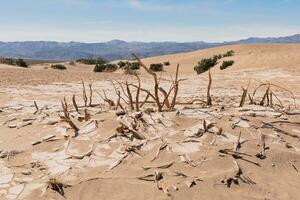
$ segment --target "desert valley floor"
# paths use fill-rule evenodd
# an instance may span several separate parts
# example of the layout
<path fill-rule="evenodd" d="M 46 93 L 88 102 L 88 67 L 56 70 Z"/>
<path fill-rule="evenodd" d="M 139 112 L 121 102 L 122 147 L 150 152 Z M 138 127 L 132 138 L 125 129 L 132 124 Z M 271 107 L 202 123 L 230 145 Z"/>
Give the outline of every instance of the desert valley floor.
<path fill-rule="evenodd" d="M 111 73 L 93 73 L 93 66 L 78 64 L 74 66 L 66 65 L 68 69 L 63 71 L 50 69 L 50 64 L 33 65 L 26 69 L 0 64 L 0 199 L 22 199 L 26 200 L 53 199 L 87 200 L 92 199 L 259 199 L 277 200 L 300 198 L 300 71 L 300 45 L 261 45 L 247 45 L 227 46 L 185 53 L 148 58 L 141 60 L 146 64 L 168 61 L 172 64 L 165 67 L 165 72 L 157 74 L 160 86 L 167 91 L 172 87 L 177 64 L 180 64 L 179 73 L 180 84 L 175 109 L 170 111 L 157 112 L 155 103 L 151 99 L 142 105 L 147 93 L 142 90 L 140 96 L 139 111 L 131 111 L 130 106 L 120 100 L 126 112 L 118 106 L 108 104 L 107 98 L 117 104 L 119 91 L 124 99 L 128 98 L 126 87 L 122 90 L 118 82 L 123 83 L 127 82 L 131 89 L 135 108 L 135 87 L 129 84 L 137 84 L 136 76 L 126 75 L 121 70 Z M 218 65 L 211 70 L 212 82 L 211 90 L 212 106 L 206 106 L 206 92 L 208 84 L 208 73 L 197 75 L 193 69 L 199 60 L 234 49 L 235 55 L 229 58 L 235 61 L 234 65 L 224 70 L 220 70 Z M 141 87 L 153 92 L 154 85 L 153 77 L 140 68 Z M 248 87 L 244 105 L 239 107 L 243 90 Z M 83 98 L 83 80 L 88 99 L 86 107 Z M 66 116 L 70 118 L 78 130 L 67 123 Z M 75 110 L 73 94 L 79 107 Z M 91 101 L 89 83 L 93 91 Z M 265 83 L 254 94 L 255 88 Z M 160 99 L 164 99 L 163 93 L 159 93 Z M 169 96 L 171 105 L 173 92 Z M 249 99 L 254 96 L 252 105 Z"/>

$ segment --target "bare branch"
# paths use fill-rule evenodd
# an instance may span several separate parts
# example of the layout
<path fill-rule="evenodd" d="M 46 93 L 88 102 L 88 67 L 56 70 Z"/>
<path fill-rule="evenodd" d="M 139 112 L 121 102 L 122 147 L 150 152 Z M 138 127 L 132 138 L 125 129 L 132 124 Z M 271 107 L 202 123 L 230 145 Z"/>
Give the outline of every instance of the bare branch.
<path fill-rule="evenodd" d="M 92 106 L 92 98 L 93 92 L 92 87 L 92 83 L 90 83 L 89 86 L 90 93 L 89 100 L 89 106 Z"/>
<path fill-rule="evenodd" d="M 87 101 L 88 101 L 86 93 L 85 85 L 82 79 L 83 94 L 83 98 L 85 107 L 87 107 Z"/>
<path fill-rule="evenodd" d="M 79 131 L 79 128 L 73 123 L 71 119 L 68 111 L 68 106 L 65 98 L 65 96 L 63 100 L 61 100 L 61 102 L 64 114 L 64 119 L 71 127 L 72 128 L 76 131 Z"/>
<path fill-rule="evenodd" d="M 79 113 L 79 111 L 78 106 L 76 102 L 75 95 L 73 95 L 72 100 L 73 105 L 77 113 Z"/>
<path fill-rule="evenodd" d="M 139 111 L 139 97 L 141 89 L 141 82 L 139 76 L 136 74 L 134 74 L 138 81 L 138 87 L 136 93 L 136 111 Z"/>
<path fill-rule="evenodd" d="M 130 108 L 132 110 L 134 110 L 133 101 L 131 92 L 129 86 L 128 82 L 126 80 L 126 88 L 128 96 Z"/>
<path fill-rule="evenodd" d="M 148 73 L 153 76 L 154 82 L 154 95 L 158 110 L 158 112 L 161 112 L 162 111 L 162 107 L 160 103 L 158 91 L 159 89 L 159 83 L 157 77 L 157 75 L 149 69 L 146 66 L 134 53 L 133 56 L 146 71 Z"/>
<path fill-rule="evenodd" d="M 207 92 L 207 106 L 212 106 L 212 101 L 211 97 L 210 92 L 212 82 L 211 73 L 209 69 L 209 82 Z"/>

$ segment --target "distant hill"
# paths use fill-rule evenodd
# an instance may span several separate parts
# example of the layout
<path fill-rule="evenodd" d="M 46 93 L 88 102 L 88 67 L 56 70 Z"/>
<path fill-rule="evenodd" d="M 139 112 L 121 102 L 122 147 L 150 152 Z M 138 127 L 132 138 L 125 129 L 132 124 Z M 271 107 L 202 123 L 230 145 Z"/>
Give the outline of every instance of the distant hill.
<path fill-rule="evenodd" d="M 131 53 L 138 53 L 140 57 L 149 57 L 168 54 L 186 52 L 231 44 L 241 44 L 264 43 L 300 43 L 300 34 L 291 36 L 274 38 L 250 38 L 243 40 L 220 43 L 194 42 L 184 42 L 180 43 L 176 42 L 129 42 L 118 40 L 113 40 L 108 42 L 98 43 L 63 42 L 41 41 L 10 42 L 0 42 L 0 56 L 4 57 L 25 58 L 29 59 L 52 60 L 73 60 L 81 58 L 96 58 L 101 57 L 109 60 L 128 59 L 132 58 Z"/>
<path fill-rule="evenodd" d="M 275 37 L 261 38 L 257 38 L 255 37 L 242 40 L 230 42 L 225 42 L 225 44 L 247 44 L 264 43 L 276 43 L 280 44 L 287 43 L 287 44 L 292 43 L 300 43 L 300 34 L 297 34 L 295 35 L 283 37 Z"/>

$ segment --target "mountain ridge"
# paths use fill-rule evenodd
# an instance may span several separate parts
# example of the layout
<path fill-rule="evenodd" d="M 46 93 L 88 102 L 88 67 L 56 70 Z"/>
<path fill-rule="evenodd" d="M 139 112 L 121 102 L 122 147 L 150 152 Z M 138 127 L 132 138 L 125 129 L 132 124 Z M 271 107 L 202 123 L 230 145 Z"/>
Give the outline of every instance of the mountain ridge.
<path fill-rule="evenodd" d="M 202 41 L 188 42 L 141 42 L 137 41 L 129 42 L 121 40 L 113 40 L 105 42 L 95 43 L 87 43 L 71 41 L 72 42 L 42 41 L 26 41 L 4 42 L 0 41 L 0 56 L 5 57 L 23 58 L 32 59 L 59 60 L 75 60 L 81 58 L 96 58 L 101 57 L 108 60 L 130 59 L 132 53 L 138 53 L 141 58 L 163 55 L 177 53 L 189 52 L 191 51 L 210 48 L 220 46 L 239 44 L 272 43 L 300 43 L 300 34 L 290 35 L 292 36 L 280 37 L 266 37 L 268 38 L 252 37 L 236 41 L 220 42 L 206 42 Z"/>

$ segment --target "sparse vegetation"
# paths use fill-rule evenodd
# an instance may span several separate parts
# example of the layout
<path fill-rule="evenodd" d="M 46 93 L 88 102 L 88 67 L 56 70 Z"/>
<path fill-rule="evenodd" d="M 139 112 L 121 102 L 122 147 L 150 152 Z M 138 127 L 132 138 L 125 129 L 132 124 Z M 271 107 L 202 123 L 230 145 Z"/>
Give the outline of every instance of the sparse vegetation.
<path fill-rule="evenodd" d="M 198 73 L 196 74 L 200 74 L 203 73 L 207 71 L 216 65 L 217 65 L 218 61 L 217 63 L 218 59 L 215 57 L 211 58 L 205 58 L 203 59 L 199 62 L 198 63 L 194 68 L 194 70 Z"/>
<path fill-rule="evenodd" d="M 163 64 L 159 63 L 155 63 L 157 64 L 150 64 L 150 68 L 148 68 L 152 71 L 156 72 L 163 71 Z"/>
<path fill-rule="evenodd" d="M 0 61 L 0 63 L 10 65 L 15 65 L 15 63 L 14 59 L 10 58 L 1 58 Z"/>
<path fill-rule="evenodd" d="M 168 61 L 164 62 L 165 67 L 166 66 L 169 66 L 171 64 L 169 63 L 171 62 Z"/>
<path fill-rule="evenodd" d="M 73 61 L 70 61 L 68 64 L 72 66 L 75 66 L 77 64 Z"/>
<path fill-rule="evenodd" d="M 26 68 L 28 67 L 28 64 L 22 59 L 5 58 L 4 58 L 0 58 L 0 63 L 9 65 L 18 66 Z"/>
<path fill-rule="evenodd" d="M 222 55 L 220 54 L 216 55 L 215 55 L 212 57 L 216 60 L 222 59 Z"/>
<path fill-rule="evenodd" d="M 223 57 L 229 57 L 233 56 L 235 52 L 233 50 L 229 50 L 231 51 L 227 51 L 224 55 L 223 53 Z"/>
<path fill-rule="evenodd" d="M 222 65 L 220 67 L 221 70 L 223 70 L 229 67 L 230 65 L 231 67 L 234 63 L 234 61 L 232 60 L 228 60 L 230 61 L 223 61 Z"/>
<path fill-rule="evenodd" d="M 136 70 L 140 69 L 140 64 L 137 62 L 133 62 L 125 61 L 127 62 L 121 61 L 117 63 L 119 64 L 117 65 L 121 68 L 122 68 L 126 70 Z"/>
<path fill-rule="evenodd" d="M 234 51 L 232 50 L 231 50 L 222 55 L 220 54 L 212 56 L 214 57 L 209 58 L 205 58 L 200 61 L 194 68 L 195 72 L 196 70 L 197 74 L 199 74 L 203 73 L 207 71 L 213 67 L 218 64 L 218 60 L 219 60 L 225 57 L 229 57 L 234 55 Z M 221 70 L 225 69 L 230 66 L 234 64 L 234 61 L 230 60 L 232 61 L 224 61 L 221 67 L 220 68 Z"/>
<path fill-rule="evenodd" d="M 130 66 L 129 69 L 132 70 L 136 70 L 140 69 L 140 64 L 137 62 L 132 62 L 131 64 L 130 62 Z"/>
<path fill-rule="evenodd" d="M 22 67 L 27 68 L 28 66 L 26 62 L 22 59 L 17 59 L 16 61 L 16 65 Z"/>
<path fill-rule="evenodd" d="M 117 70 L 118 68 L 119 67 L 115 64 L 111 64 L 110 63 L 106 64 L 97 64 L 95 65 L 94 72 L 112 72 Z"/>
<path fill-rule="evenodd" d="M 60 64 L 52 64 L 51 67 L 52 69 L 63 70 L 68 69 L 64 66 L 66 65 Z"/>
<path fill-rule="evenodd" d="M 126 66 L 128 62 L 120 61 L 119 60 L 118 65 L 121 69 L 122 68 L 126 67 Z"/>
<path fill-rule="evenodd" d="M 95 59 L 91 58 L 84 58 L 76 60 L 76 62 L 89 65 L 104 64 L 108 62 L 104 59 L 100 58 Z"/>

